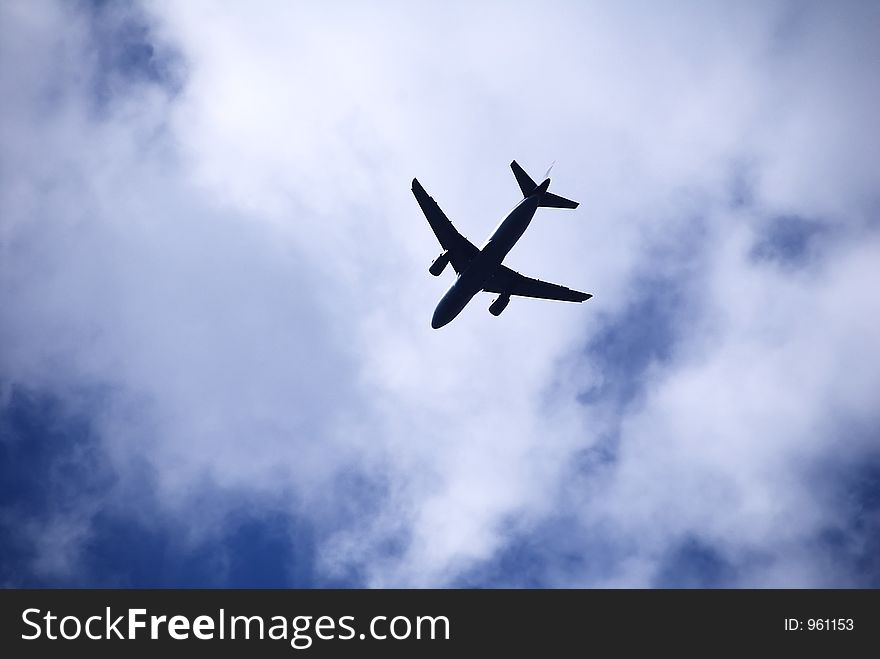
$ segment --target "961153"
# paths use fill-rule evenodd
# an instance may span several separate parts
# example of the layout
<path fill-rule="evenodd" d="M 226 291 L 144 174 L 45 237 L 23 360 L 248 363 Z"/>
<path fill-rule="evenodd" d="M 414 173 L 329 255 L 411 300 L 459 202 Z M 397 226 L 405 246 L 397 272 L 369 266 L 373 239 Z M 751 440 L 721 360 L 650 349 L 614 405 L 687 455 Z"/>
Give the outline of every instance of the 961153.
<path fill-rule="evenodd" d="M 804 619 L 794 618 L 785 618 L 785 631 L 854 631 L 854 619 L 850 618 L 808 618 Z"/>

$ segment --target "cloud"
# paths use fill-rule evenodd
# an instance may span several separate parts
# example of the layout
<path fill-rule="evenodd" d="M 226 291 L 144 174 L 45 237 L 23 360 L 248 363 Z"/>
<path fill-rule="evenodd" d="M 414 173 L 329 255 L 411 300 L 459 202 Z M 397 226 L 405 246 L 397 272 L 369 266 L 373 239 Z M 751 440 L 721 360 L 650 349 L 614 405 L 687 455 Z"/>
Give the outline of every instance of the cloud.
<path fill-rule="evenodd" d="M 2 44 L 3 141 L 0 363 L 7 392 L 44 392 L 70 405 L 84 398 L 99 458 L 114 478 L 100 496 L 71 494 L 74 513 L 62 517 L 70 555 L 29 568 L 62 581 L 86 569 L 87 538 L 111 535 L 106 516 L 181 534 L 174 553 L 193 556 L 206 542 L 294 555 L 303 580 L 371 585 L 859 585 L 859 550 L 876 530 L 840 501 L 858 463 L 876 455 L 877 309 L 867 284 L 878 278 L 876 132 L 867 113 L 880 90 L 862 63 L 875 55 L 876 9 L 851 3 L 834 12 L 820 5 L 692 6 L 661 12 L 640 3 L 614 8 L 560 2 L 546 8 L 536 29 L 533 7 L 505 5 L 326 9 L 267 3 L 258 8 L 157 2 L 144 8 L 87 8 L 47 4 L 6 6 Z M 537 176 L 555 158 L 553 190 L 583 202 L 576 212 L 542 211 L 507 261 L 518 270 L 594 292 L 583 307 L 516 299 L 497 321 L 480 309 L 481 297 L 442 332 L 429 329 L 430 312 L 449 280 L 424 273 L 438 249 L 407 187 L 415 174 L 463 232 L 479 243 L 516 199 L 516 185 L 505 167 L 514 156 Z M 828 461 L 836 466 L 826 488 L 813 487 Z M 832 528 L 847 540 L 822 542 Z"/>

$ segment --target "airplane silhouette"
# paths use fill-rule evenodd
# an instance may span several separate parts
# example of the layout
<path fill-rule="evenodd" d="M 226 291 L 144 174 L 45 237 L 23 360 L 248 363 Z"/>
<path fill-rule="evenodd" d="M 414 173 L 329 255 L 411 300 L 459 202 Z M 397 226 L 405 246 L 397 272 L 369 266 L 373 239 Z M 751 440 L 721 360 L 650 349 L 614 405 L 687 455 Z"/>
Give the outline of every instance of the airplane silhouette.
<path fill-rule="evenodd" d="M 478 248 L 458 232 L 434 200 L 414 177 L 412 184 L 412 191 L 444 251 L 431 264 L 428 272 L 438 277 L 450 262 L 457 275 L 456 281 L 439 302 L 434 312 L 431 323 L 432 328 L 437 329 L 451 322 L 478 292 L 485 291 L 499 294 L 489 307 L 490 314 L 499 316 L 509 303 L 511 295 L 581 303 L 593 296 L 566 287 L 527 277 L 501 264 L 503 260 L 523 234 L 533 218 L 538 207 L 575 209 L 579 203 L 548 192 L 550 178 L 546 178 L 540 185 L 536 184 L 514 159 L 510 166 L 525 198 L 503 219 L 482 247 Z"/>

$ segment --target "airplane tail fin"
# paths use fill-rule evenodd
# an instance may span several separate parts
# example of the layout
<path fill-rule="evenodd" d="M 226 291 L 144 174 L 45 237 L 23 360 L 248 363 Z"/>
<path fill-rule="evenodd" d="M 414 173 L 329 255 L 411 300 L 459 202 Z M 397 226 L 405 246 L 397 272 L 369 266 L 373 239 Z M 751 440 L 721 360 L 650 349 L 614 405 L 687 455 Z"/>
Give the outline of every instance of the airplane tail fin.
<path fill-rule="evenodd" d="M 539 186 L 535 182 L 523 169 L 515 160 L 510 163 L 511 168 L 524 197 L 531 195 Z M 579 203 L 548 192 L 545 187 L 539 206 L 546 207 L 572 209 L 577 208 Z"/>
<path fill-rule="evenodd" d="M 522 192 L 524 197 L 526 197 L 533 193 L 538 186 L 516 161 L 512 161 L 510 166 Z"/>

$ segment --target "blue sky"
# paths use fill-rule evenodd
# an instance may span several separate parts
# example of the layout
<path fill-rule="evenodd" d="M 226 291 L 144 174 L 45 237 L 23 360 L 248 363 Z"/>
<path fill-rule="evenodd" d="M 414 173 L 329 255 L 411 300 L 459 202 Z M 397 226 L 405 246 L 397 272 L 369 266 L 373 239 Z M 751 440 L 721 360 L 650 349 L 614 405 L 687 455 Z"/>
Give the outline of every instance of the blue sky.
<path fill-rule="evenodd" d="M 879 100 L 880 11 L 870 3 L 549 3 L 537 21 L 532 3 L 328 5 L 201 3 L 56 3 L 45 1 L 0 4 L 0 153 L 0 582 L 6 586 L 585 587 L 877 587 L 880 583 L 880 333 L 880 300 L 873 289 L 880 276 L 880 138 L 872 110 Z M 507 163 L 515 158 L 536 177 L 555 159 L 552 190 L 582 203 L 575 212 L 542 210 L 505 263 L 518 270 L 595 294 L 584 306 L 514 299 L 499 319 L 487 314 L 488 293 L 440 332 L 429 328 L 432 309 L 452 280 L 426 273 L 438 247 L 408 188 L 416 175 L 463 233 L 479 244 L 519 196 Z"/>

